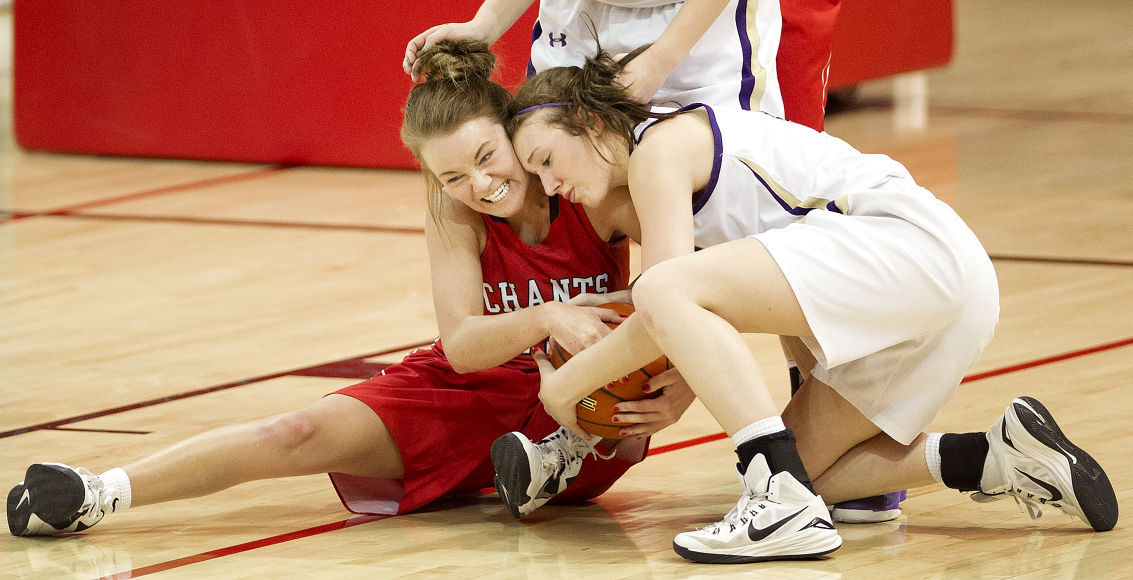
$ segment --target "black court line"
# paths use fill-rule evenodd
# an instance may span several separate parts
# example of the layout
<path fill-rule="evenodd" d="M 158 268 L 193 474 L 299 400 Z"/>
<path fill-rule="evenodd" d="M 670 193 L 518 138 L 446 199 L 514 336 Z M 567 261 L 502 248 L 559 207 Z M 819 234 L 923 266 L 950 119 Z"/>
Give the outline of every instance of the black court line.
<path fill-rule="evenodd" d="M 1125 267 L 1133 266 L 1133 260 L 1109 260 L 1085 258 L 1075 258 L 1032 256 L 993 254 L 988 255 L 994 261 L 1004 261 L 1072 265 L 1091 265 Z"/>
<path fill-rule="evenodd" d="M 297 166 L 286 164 L 279 164 L 251 171 L 227 175 L 214 178 L 192 181 L 99 199 L 42 211 L 35 211 L 5 210 L 6 216 L 0 216 L 0 225 L 8 222 L 50 215 L 58 216 L 70 214 L 81 210 L 170 193 L 174 193 L 204 188 L 262 177 L 290 169 Z"/>
<path fill-rule="evenodd" d="M 1 432 L 0 439 L 41 430 L 60 430 L 61 426 L 120 413 L 207 394 L 287 376 L 305 376 L 366 379 L 388 366 L 382 363 L 369 363 L 364 360 L 404 350 L 421 347 L 434 343 L 433 338 L 356 357 L 294 369 L 203 388 L 81 415 Z"/>
<path fill-rule="evenodd" d="M 404 233 L 418 235 L 424 234 L 424 227 L 368 225 L 364 224 L 337 224 L 313 222 L 300 222 L 269 220 L 251 220 L 231 218 L 216 218 L 185 216 L 140 215 L 72 212 L 63 213 L 53 212 L 41 212 L 33 215 L 42 217 L 57 218 L 71 218 L 95 220 L 148 222 L 200 225 L 246 226 L 259 227 L 307 229 L 341 231 L 356 231 L 382 233 Z"/>

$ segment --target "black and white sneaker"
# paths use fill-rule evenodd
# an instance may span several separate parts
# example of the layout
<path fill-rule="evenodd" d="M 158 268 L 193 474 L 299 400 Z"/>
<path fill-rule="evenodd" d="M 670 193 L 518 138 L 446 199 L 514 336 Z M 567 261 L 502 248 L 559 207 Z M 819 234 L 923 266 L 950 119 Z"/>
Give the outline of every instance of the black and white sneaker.
<path fill-rule="evenodd" d="M 979 490 L 971 494 L 972 499 L 981 502 L 995 501 L 1010 495 L 1021 505 L 1025 504 L 1032 519 L 1041 518 L 1043 506 L 1053 506 L 1088 523 L 1095 531 L 1106 531 L 1115 527 L 1118 517 L 1118 505 L 1113 487 L 1100 465 L 1087 453 L 1069 441 L 1044 406 L 1032 397 L 1019 397 L 1014 400 L 986 434 L 990 446 Z"/>
<path fill-rule="evenodd" d="M 795 559 L 810 559 L 833 552 L 841 546 L 842 540 L 832 523 L 823 499 L 812 492 L 786 471 L 772 474 L 763 455 L 757 454 L 745 473 L 739 474 L 744 491 L 736 505 L 721 521 L 705 528 L 679 534 L 674 539 L 673 548 L 680 556 L 696 562 L 726 564 Z"/>
<path fill-rule="evenodd" d="M 103 481 L 85 469 L 76 469 L 60 463 L 42 463 L 31 465 L 26 471 L 24 481 L 12 488 L 7 497 L 7 516 L 10 533 L 15 536 L 34 536 L 83 531 L 99 522 L 106 513 L 102 504 Z"/>
<path fill-rule="evenodd" d="M 576 436 L 564 427 L 560 427 L 556 432 L 534 444 L 521 432 L 510 432 L 496 439 L 491 448 L 491 457 L 496 473 L 494 481 L 498 493 L 512 515 L 518 519 L 532 513 L 570 485 L 579 476 L 585 456 L 592 453 L 604 458 L 613 457 L 598 454 L 591 443 Z"/>

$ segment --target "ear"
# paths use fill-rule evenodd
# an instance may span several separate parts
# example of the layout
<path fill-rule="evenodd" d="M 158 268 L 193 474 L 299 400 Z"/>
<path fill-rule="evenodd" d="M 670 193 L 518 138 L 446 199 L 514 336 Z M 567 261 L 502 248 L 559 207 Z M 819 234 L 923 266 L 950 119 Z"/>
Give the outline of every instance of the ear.
<path fill-rule="evenodd" d="M 605 127 L 604 119 L 598 115 L 591 115 L 590 122 L 588 125 L 588 131 L 592 137 L 597 138 L 603 134 Z"/>

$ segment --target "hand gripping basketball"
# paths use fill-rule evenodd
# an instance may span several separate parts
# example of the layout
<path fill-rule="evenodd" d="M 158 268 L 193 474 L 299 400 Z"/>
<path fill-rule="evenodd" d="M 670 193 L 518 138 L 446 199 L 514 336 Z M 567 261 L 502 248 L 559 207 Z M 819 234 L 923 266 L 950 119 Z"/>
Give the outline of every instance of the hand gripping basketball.
<path fill-rule="evenodd" d="M 614 381 L 596 390 L 576 404 L 576 412 L 579 425 L 590 434 L 612 439 L 621 438 L 619 432 L 627 423 L 613 423 L 614 405 L 622 401 L 631 401 L 658 397 L 662 392 L 646 393 L 643 389 L 644 383 L 654 376 L 672 367 L 667 357 L 662 356 L 619 380 Z M 547 357 L 556 369 L 562 366 L 573 355 L 556 344 Z M 628 316 L 634 312 L 633 306 L 625 303 L 607 303 L 599 306 L 611 309 L 624 316 Z M 614 328 L 617 324 L 606 322 L 607 326 Z"/>

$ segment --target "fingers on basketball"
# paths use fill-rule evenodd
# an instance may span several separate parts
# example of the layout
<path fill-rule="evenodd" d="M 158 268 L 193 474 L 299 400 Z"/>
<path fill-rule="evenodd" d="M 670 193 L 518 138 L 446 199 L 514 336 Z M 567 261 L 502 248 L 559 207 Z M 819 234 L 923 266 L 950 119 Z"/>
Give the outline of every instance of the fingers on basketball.
<path fill-rule="evenodd" d="M 591 434 L 611 439 L 622 438 L 620 431 L 631 423 L 614 423 L 613 418 L 615 404 L 624 401 L 632 401 L 659 396 L 661 391 L 650 393 L 644 392 L 644 385 L 652 377 L 673 367 L 667 357 L 662 356 L 630 374 L 622 378 L 596 390 L 577 404 L 576 410 L 579 425 Z M 556 344 L 551 350 L 550 360 L 557 369 L 572 356 Z M 614 310 L 626 317 L 634 311 L 632 305 L 621 303 L 609 303 L 601 306 Z M 607 323 L 612 328 L 617 324 Z"/>

